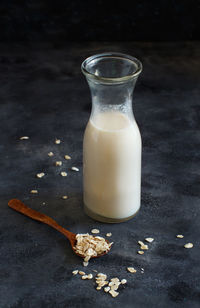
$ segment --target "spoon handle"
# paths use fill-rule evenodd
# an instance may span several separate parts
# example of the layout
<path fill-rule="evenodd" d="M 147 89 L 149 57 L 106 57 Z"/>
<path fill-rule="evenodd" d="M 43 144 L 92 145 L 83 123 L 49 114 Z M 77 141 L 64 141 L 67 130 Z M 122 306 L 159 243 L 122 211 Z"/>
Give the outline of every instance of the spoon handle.
<path fill-rule="evenodd" d="M 13 199 L 8 202 L 8 206 L 13 209 L 33 219 L 44 223 L 52 227 L 62 233 L 63 233 L 69 240 L 73 233 L 65 229 L 59 225 L 58 226 L 57 222 L 48 216 L 44 214 L 34 210 L 28 207 L 21 201 L 17 199 Z"/>

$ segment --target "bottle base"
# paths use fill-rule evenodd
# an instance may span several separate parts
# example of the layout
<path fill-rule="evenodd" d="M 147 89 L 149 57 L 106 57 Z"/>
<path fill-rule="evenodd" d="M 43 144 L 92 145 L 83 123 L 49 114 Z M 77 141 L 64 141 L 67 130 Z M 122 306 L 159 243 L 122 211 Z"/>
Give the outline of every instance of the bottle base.
<path fill-rule="evenodd" d="M 103 222 L 106 223 L 118 223 L 125 222 L 131 219 L 138 214 L 138 213 L 140 209 L 138 209 L 138 211 L 132 215 L 128 217 L 120 219 L 111 218 L 105 217 L 95 213 L 86 207 L 85 203 L 84 205 L 84 211 L 88 216 L 97 221 Z"/>

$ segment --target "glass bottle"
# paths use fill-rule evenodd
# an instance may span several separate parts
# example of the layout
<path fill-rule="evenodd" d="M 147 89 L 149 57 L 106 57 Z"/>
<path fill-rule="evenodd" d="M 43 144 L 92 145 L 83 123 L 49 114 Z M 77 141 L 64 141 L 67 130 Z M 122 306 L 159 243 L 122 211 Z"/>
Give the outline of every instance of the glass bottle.
<path fill-rule="evenodd" d="M 119 53 L 110 52 L 94 55 L 88 58 L 83 62 L 81 68 L 86 78 L 90 88 L 92 101 L 92 111 L 85 131 L 83 145 L 83 199 L 85 212 L 91 217 L 96 220 L 110 223 L 121 222 L 130 219 L 138 212 L 140 207 L 141 183 L 141 138 L 139 130 L 133 114 L 132 105 L 132 96 L 135 84 L 138 77 L 142 70 L 142 65 L 139 60 L 131 56 Z"/>

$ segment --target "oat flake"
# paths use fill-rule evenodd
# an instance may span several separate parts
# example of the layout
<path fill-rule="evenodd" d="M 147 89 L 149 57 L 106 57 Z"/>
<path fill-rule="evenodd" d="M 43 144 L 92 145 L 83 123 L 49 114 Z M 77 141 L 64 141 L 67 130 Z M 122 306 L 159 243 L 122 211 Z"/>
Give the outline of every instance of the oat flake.
<path fill-rule="evenodd" d="M 104 290 L 106 293 L 110 290 L 110 287 L 105 287 Z"/>
<path fill-rule="evenodd" d="M 62 195 L 62 199 L 66 199 L 64 200 L 68 199 L 68 196 L 64 195 L 63 197 Z"/>
<path fill-rule="evenodd" d="M 35 194 L 39 193 L 38 192 L 38 190 L 31 190 L 30 193 Z"/>
<path fill-rule="evenodd" d="M 61 166 L 62 165 L 62 161 L 56 161 L 55 164 L 57 166 Z"/>
<path fill-rule="evenodd" d="M 61 176 L 66 177 L 67 175 L 67 173 L 63 171 L 59 174 L 61 174 Z"/>
<path fill-rule="evenodd" d="M 66 155 L 63 157 L 67 160 L 70 160 L 72 158 L 68 155 Z"/>
<path fill-rule="evenodd" d="M 72 273 L 73 275 L 77 275 L 78 274 L 78 270 L 74 270 Z"/>
<path fill-rule="evenodd" d="M 188 243 L 183 246 L 186 248 L 193 248 L 193 244 L 192 243 Z"/>
<path fill-rule="evenodd" d="M 136 270 L 132 267 L 127 267 L 127 270 L 131 273 L 136 273 L 138 271 Z"/>
<path fill-rule="evenodd" d="M 42 172 L 40 174 L 39 172 L 36 176 L 39 178 L 42 178 L 45 174 L 46 173 Z"/>
<path fill-rule="evenodd" d="M 145 242 L 146 241 L 150 243 L 152 243 L 154 240 L 154 238 L 145 238 Z"/>
<path fill-rule="evenodd" d="M 111 278 L 110 281 L 115 282 L 119 282 L 120 281 L 119 278 Z"/>
<path fill-rule="evenodd" d="M 81 271 L 79 271 L 80 276 L 81 275 L 85 275 L 85 272 Z"/>
<path fill-rule="evenodd" d="M 100 233 L 101 232 L 97 229 L 93 229 L 92 228 L 91 233 L 96 234 Z"/>
<path fill-rule="evenodd" d="M 109 293 L 113 296 L 111 297 L 115 297 L 119 295 L 119 292 L 117 292 L 114 290 L 110 290 Z"/>
<path fill-rule="evenodd" d="M 84 268 L 85 267 L 87 267 L 89 263 L 85 261 L 83 263 Z"/>
<path fill-rule="evenodd" d="M 88 274 L 87 278 L 90 279 L 94 278 L 92 277 L 94 276 L 90 273 L 91 274 Z"/>
<path fill-rule="evenodd" d="M 75 167 L 71 167 L 71 170 L 74 171 L 78 172 L 79 170 L 79 168 Z"/>
<path fill-rule="evenodd" d="M 144 244 L 142 241 L 138 241 L 138 245 L 139 244 L 141 249 L 144 250 L 148 250 L 148 245 Z"/>
<path fill-rule="evenodd" d="M 102 273 L 98 273 L 96 279 L 100 278 L 105 280 L 106 278 L 107 280 L 107 275 Z"/>

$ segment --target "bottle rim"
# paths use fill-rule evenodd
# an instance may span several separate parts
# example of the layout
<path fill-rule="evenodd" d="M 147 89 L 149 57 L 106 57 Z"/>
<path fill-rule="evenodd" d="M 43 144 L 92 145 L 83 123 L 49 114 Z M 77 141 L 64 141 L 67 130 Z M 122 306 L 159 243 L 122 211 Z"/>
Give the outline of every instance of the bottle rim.
<path fill-rule="evenodd" d="M 116 52 L 106 52 L 104 53 L 96 54 L 89 57 L 84 60 L 81 65 L 81 69 L 83 73 L 87 78 L 101 82 L 106 83 L 121 83 L 126 82 L 136 77 L 141 73 L 142 69 L 142 64 L 138 59 L 127 54 L 120 53 Z M 100 61 L 105 59 L 110 59 L 121 60 L 129 62 L 135 68 L 133 72 L 133 73 L 125 75 L 126 76 L 116 77 L 109 77 L 99 76 L 99 75 L 92 72 L 88 69 L 88 67 L 97 61 Z"/>

